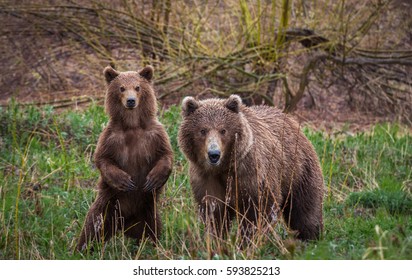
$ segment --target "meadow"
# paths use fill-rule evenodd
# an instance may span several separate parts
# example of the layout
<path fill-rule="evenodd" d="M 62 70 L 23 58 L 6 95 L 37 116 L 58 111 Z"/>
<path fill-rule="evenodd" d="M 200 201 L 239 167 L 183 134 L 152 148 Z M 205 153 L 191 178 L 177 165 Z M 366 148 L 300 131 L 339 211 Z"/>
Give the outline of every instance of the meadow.
<path fill-rule="evenodd" d="M 95 197 L 95 187 L 99 174 L 93 163 L 93 155 L 99 135 L 108 120 L 103 107 L 96 103 L 79 110 L 56 110 L 51 107 L 20 106 L 13 101 L 0 109 L 0 259 L 213 259 L 412 259 L 412 136 L 409 129 L 396 124 L 379 124 L 366 131 L 354 133 L 345 128 L 334 132 L 319 131 L 303 125 L 303 130 L 314 145 L 321 162 L 325 182 L 324 219 L 325 229 L 321 240 L 305 243 L 295 240 L 280 222 L 273 226 L 273 231 L 246 248 L 241 249 L 236 246 L 235 233 L 217 246 L 204 234 L 204 227 L 198 218 L 196 205 L 192 197 L 188 176 L 188 164 L 178 148 L 176 139 L 180 117 L 180 107 L 173 106 L 160 111 L 159 117 L 170 136 L 175 155 L 173 172 L 159 201 L 163 223 L 163 235 L 156 246 L 147 240 L 136 246 L 133 241 L 119 234 L 105 245 L 97 244 L 94 253 L 88 251 L 83 254 L 73 251 L 88 209 Z"/>

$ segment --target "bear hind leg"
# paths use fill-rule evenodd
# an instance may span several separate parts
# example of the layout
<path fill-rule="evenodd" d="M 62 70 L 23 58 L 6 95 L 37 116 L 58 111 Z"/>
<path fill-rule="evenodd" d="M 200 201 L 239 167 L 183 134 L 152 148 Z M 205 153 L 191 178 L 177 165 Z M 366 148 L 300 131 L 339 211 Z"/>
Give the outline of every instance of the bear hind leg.
<path fill-rule="evenodd" d="M 127 220 L 124 230 L 125 235 L 136 240 L 138 246 L 144 237 L 148 237 L 155 243 L 157 243 L 160 237 L 162 229 L 161 219 L 158 212 L 154 215 L 153 211 L 149 211 L 144 215 L 131 218 Z"/>
<path fill-rule="evenodd" d="M 162 230 L 162 226 L 161 219 L 159 214 L 161 213 L 157 212 L 155 213 L 157 214 L 151 213 L 150 212 L 146 219 L 145 224 L 145 232 L 146 236 L 150 237 L 153 242 L 157 243 L 160 237 Z"/>
<path fill-rule="evenodd" d="M 298 238 L 305 241 L 319 239 L 322 229 L 321 223 L 316 222 L 318 215 L 308 214 L 307 212 L 292 208 L 292 210 L 286 208 L 283 213 L 285 221 L 292 230 L 296 230 L 298 232 L 297 235 Z"/>
<path fill-rule="evenodd" d="M 305 185 L 302 184 L 293 186 L 293 190 L 287 200 L 282 207 L 283 211 L 283 216 L 286 223 L 292 230 L 298 231 L 297 237 L 302 240 L 314 240 L 319 239 L 323 230 L 322 203 L 322 194 L 321 192 L 322 188 L 314 189 L 318 186 L 309 184 Z M 313 188 L 309 191 L 306 191 L 310 188 Z"/>
<path fill-rule="evenodd" d="M 99 197 L 93 204 L 90 209 L 86 217 L 84 225 L 76 247 L 78 251 L 83 251 L 88 248 L 93 249 L 91 243 L 94 241 L 101 242 L 105 242 L 111 238 L 114 234 L 116 230 L 116 226 L 115 218 L 113 214 L 114 209 L 111 207 L 110 203 L 102 203 Z M 103 207 L 104 204 L 107 207 Z"/>

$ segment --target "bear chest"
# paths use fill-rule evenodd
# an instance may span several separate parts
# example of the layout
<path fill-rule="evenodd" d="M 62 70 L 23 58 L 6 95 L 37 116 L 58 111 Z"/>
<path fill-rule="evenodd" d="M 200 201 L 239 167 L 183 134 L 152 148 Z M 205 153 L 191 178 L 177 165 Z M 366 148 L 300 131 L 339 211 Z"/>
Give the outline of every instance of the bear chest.
<path fill-rule="evenodd" d="M 119 136 L 118 134 L 119 140 L 115 145 L 116 153 L 116 160 L 120 167 L 124 170 L 129 173 L 134 173 L 138 169 L 141 171 L 151 167 L 153 161 L 153 157 L 155 153 L 152 148 L 150 137 L 148 137 L 147 133 L 138 130 L 136 131 L 128 131 L 121 133 Z"/>

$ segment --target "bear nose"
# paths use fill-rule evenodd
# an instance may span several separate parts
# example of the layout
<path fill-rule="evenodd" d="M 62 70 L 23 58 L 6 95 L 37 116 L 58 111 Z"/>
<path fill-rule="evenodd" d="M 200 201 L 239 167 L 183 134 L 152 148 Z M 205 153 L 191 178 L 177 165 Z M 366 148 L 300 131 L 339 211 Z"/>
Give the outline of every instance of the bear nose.
<path fill-rule="evenodd" d="M 220 158 L 220 154 L 221 154 L 219 150 L 210 150 L 209 152 L 208 150 L 208 155 L 209 159 L 212 164 L 216 164 L 219 160 Z"/>
<path fill-rule="evenodd" d="M 127 106 L 127 107 L 131 108 L 135 106 L 136 104 L 136 100 L 133 98 L 128 98 L 126 102 Z"/>

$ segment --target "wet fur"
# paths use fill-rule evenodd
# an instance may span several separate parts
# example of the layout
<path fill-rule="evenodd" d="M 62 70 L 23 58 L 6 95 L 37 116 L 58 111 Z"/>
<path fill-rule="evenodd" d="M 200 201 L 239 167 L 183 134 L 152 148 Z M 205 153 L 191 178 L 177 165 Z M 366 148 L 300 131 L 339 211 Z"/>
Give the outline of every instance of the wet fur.
<path fill-rule="evenodd" d="M 281 212 L 285 221 L 292 229 L 297 231 L 297 237 L 303 240 L 318 239 L 323 229 L 322 206 L 324 186 L 319 161 L 312 145 L 300 130 L 299 125 L 292 119 L 273 107 L 261 106 L 246 107 L 242 105 L 239 96 L 232 95 L 229 99 L 211 99 L 199 101 L 189 97 L 184 100 L 182 106 L 183 120 L 178 134 L 179 146 L 190 162 L 190 181 L 195 199 L 199 205 L 201 216 L 216 235 L 223 237 L 230 227 L 231 220 L 238 216 L 243 236 L 250 236 L 260 222 L 272 223 Z M 221 136 L 222 152 L 221 164 L 216 167 L 209 164 L 204 156 L 205 140 L 198 130 L 219 131 L 224 128 L 227 132 Z"/>
<path fill-rule="evenodd" d="M 101 175 L 98 184 L 98 194 L 86 217 L 85 223 L 77 247 L 80 250 L 84 249 L 91 240 L 101 241 L 110 239 L 119 230 L 123 230 L 126 236 L 134 238 L 139 242 L 145 235 L 156 241 L 161 233 L 161 222 L 156 205 L 160 193 L 170 174 L 172 166 L 172 150 L 167 133 L 156 117 L 157 109 L 156 99 L 151 82 L 153 69 L 149 66 L 138 72 L 118 72 L 110 67 L 106 68 L 104 72 L 108 86 L 105 102 L 106 110 L 110 118 L 109 123 L 100 136 L 94 157 L 95 164 Z M 123 86 L 130 94 L 134 89 L 137 100 L 137 106 L 133 110 L 125 107 L 124 97 L 118 89 Z"/>

